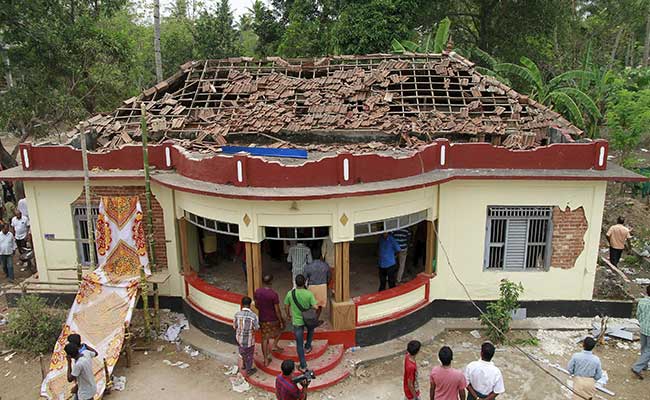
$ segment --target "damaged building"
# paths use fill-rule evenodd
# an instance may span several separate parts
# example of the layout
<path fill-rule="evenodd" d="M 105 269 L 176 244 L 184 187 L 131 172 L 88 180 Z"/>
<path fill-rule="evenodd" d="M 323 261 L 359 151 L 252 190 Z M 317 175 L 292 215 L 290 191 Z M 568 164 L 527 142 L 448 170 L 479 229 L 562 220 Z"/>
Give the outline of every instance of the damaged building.
<path fill-rule="evenodd" d="M 497 299 L 500 281 L 505 278 L 524 284 L 523 303 L 530 315 L 588 315 L 608 306 L 592 300 L 606 182 L 643 180 L 639 176 L 607 161 L 608 142 L 584 139 L 581 131 L 557 113 L 476 70 L 470 61 L 452 53 L 348 56 L 293 60 L 237 58 L 189 62 L 170 78 L 128 100 L 112 113 L 97 115 L 81 123 L 68 134 L 69 143 L 22 144 L 20 150 L 23 165 L 0 173 L 2 179 L 23 180 L 29 207 L 39 280 L 69 282 L 74 272 L 60 269 L 90 262 L 91 246 L 77 240 L 88 238 L 79 132 L 88 133 L 91 199 L 95 207 L 101 195 L 139 195 L 145 199 L 140 124 L 143 117 L 151 133 L 149 148 L 157 265 L 170 276 L 160 289 L 166 303 L 184 310 L 191 322 L 209 335 L 230 341 L 234 340 L 230 324 L 242 298 L 261 286 L 262 274 L 273 273 L 275 289 L 283 296 L 292 285 L 286 249 L 299 240 L 331 264 L 333 278 L 325 325 L 317 330 L 317 338 L 345 347 L 378 343 L 411 331 L 433 317 L 475 315 L 455 274 L 477 301 Z M 405 282 L 392 289 L 377 292 L 377 237 L 397 229 L 411 230 Z M 65 286 L 39 286 L 50 291 L 65 291 Z"/>

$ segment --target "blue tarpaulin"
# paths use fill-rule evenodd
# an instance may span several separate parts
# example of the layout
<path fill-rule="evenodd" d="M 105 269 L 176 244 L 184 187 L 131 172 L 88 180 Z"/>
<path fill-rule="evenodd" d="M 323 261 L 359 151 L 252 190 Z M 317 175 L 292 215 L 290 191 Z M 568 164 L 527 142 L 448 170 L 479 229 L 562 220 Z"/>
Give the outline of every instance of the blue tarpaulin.
<path fill-rule="evenodd" d="M 240 152 L 244 152 L 252 155 L 259 156 L 294 158 L 306 159 L 308 158 L 308 154 L 306 150 L 298 149 L 282 149 L 259 147 L 237 146 L 222 146 L 221 149 L 223 153 L 230 154 L 235 154 Z"/>

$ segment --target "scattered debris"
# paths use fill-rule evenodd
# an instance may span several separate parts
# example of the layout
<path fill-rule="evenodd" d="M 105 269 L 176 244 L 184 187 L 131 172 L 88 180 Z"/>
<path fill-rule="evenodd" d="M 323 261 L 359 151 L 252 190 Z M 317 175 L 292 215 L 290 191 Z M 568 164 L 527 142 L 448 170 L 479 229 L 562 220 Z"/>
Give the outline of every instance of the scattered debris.
<path fill-rule="evenodd" d="M 180 334 L 182 330 L 189 329 L 189 323 L 186 318 L 183 316 L 178 318 L 179 321 L 169 326 L 165 332 L 162 336 L 162 339 L 172 343 L 178 342 L 180 339 Z"/>
<path fill-rule="evenodd" d="M 474 330 L 470 331 L 470 333 L 474 338 L 479 339 L 481 338 L 480 332 L 477 330 Z"/>
<path fill-rule="evenodd" d="M 636 284 L 643 285 L 650 285 L 650 279 L 648 278 L 635 278 L 634 281 Z"/>
<path fill-rule="evenodd" d="M 166 359 L 162 361 L 165 364 L 172 367 L 177 367 L 181 369 L 184 369 L 189 367 L 190 365 L 181 361 L 178 361 L 173 363 L 170 361 Z"/>
<path fill-rule="evenodd" d="M 126 376 L 114 376 L 113 379 L 113 383 L 112 390 L 121 391 L 125 389 L 127 380 Z"/>
<path fill-rule="evenodd" d="M 368 59 L 346 56 L 336 56 L 290 62 L 277 57 L 260 60 L 229 59 L 185 63 L 176 74 L 126 101 L 113 113 L 96 115 L 79 124 L 67 135 L 72 138 L 84 129 L 96 132 L 101 152 L 139 140 L 141 105 L 145 106 L 147 123 L 151 126 L 152 142 L 171 140 L 187 149 L 205 153 L 215 153 L 226 143 L 241 144 L 242 135 L 276 135 L 281 132 L 303 134 L 310 131 L 337 130 L 382 131 L 395 138 L 381 142 L 381 149 L 393 149 L 398 140 L 410 148 L 416 148 L 439 137 L 454 135 L 516 149 L 537 147 L 548 134 L 551 124 L 565 137 L 582 135 L 581 131 L 556 112 L 514 91 L 492 77 L 479 74 L 471 62 L 454 53 L 411 59 L 381 55 Z M 341 143 L 337 145 L 313 144 L 313 149 L 328 151 L 335 149 L 349 151 L 378 150 L 367 145 L 367 140 L 352 144 Z M 419 77 L 428 77 L 427 84 L 432 85 L 438 93 L 418 91 Z M 274 143 L 278 148 L 296 148 L 300 144 L 279 140 Z M 465 107 L 450 107 L 457 101 L 464 105 L 467 99 L 472 99 Z M 403 70 L 418 71 L 416 75 L 404 74 Z M 205 74 L 207 70 L 219 72 Z M 299 74 L 302 69 L 310 73 Z"/>
<path fill-rule="evenodd" d="M 250 384 L 245 380 L 241 373 L 238 373 L 237 375 L 229 378 L 231 383 L 232 389 L 234 391 L 238 393 L 248 392 L 251 388 Z"/>
<path fill-rule="evenodd" d="M 234 365 L 230 367 L 226 366 L 223 367 L 226 368 L 226 372 L 224 374 L 224 375 L 229 376 L 233 376 L 237 374 L 239 370 L 238 366 L 236 365 Z"/>
<path fill-rule="evenodd" d="M 190 357 L 194 358 L 198 356 L 199 356 L 200 352 L 197 350 L 193 349 L 190 345 L 186 345 L 184 348 L 184 352 L 191 356 Z"/>
<path fill-rule="evenodd" d="M 12 352 L 12 353 L 4 357 L 4 361 L 7 362 L 8 362 L 17 354 L 16 352 Z"/>
<path fill-rule="evenodd" d="M 628 277 L 619 269 L 615 266 L 607 259 L 606 258 L 601 256 L 601 259 L 606 265 L 608 267 L 613 271 L 623 278 L 624 281 L 629 283 L 630 281 Z"/>

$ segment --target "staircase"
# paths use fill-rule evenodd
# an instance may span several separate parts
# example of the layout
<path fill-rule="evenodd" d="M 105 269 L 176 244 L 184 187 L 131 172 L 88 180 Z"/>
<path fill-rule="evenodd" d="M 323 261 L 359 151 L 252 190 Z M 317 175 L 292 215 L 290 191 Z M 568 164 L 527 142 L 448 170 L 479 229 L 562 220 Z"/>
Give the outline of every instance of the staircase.
<path fill-rule="evenodd" d="M 312 344 L 312 351 L 306 357 L 308 368 L 315 372 L 316 379 L 312 381 L 309 387 L 310 391 L 321 390 L 335 385 L 349 376 L 349 372 L 342 362 L 345 352 L 343 345 L 334 345 L 330 346 L 326 340 L 314 340 Z M 260 344 L 256 345 L 254 362 L 258 372 L 253 375 L 245 378 L 252 385 L 270 392 L 275 392 L 275 377 L 281 373 L 281 365 L 282 361 L 289 359 L 296 361 L 297 365 L 299 359 L 296 351 L 295 342 L 287 340 L 281 340 L 278 345 L 283 348 L 283 352 L 272 352 L 272 362 L 268 365 L 264 367 L 262 350 Z"/>

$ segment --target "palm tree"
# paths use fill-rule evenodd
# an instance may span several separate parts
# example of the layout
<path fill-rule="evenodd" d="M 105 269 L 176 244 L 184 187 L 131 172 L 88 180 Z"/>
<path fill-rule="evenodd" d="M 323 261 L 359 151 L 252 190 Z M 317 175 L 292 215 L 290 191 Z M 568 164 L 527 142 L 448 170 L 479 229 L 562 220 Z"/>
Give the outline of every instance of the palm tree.
<path fill-rule="evenodd" d="M 438 23 L 434 33 L 433 28 L 426 36 L 422 37 L 420 44 L 408 40 L 400 41 L 393 39 L 392 44 L 392 49 L 394 53 L 402 53 L 406 52 L 421 53 L 433 53 L 440 54 L 446 47 L 449 37 L 449 30 L 452 22 L 446 17 Z"/>
<path fill-rule="evenodd" d="M 520 64 L 502 63 L 496 65 L 496 72 L 500 74 L 506 74 L 517 78 L 525 84 L 528 93 L 531 98 L 547 106 L 553 106 L 563 113 L 575 124 L 580 127 L 585 127 L 585 115 L 594 121 L 599 120 L 603 116 L 592 98 L 578 87 L 586 82 L 593 82 L 597 79 L 594 72 L 580 69 L 567 71 L 556 76 L 546 81 L 537 65 L 527 57 L 521 57 Z"/>

